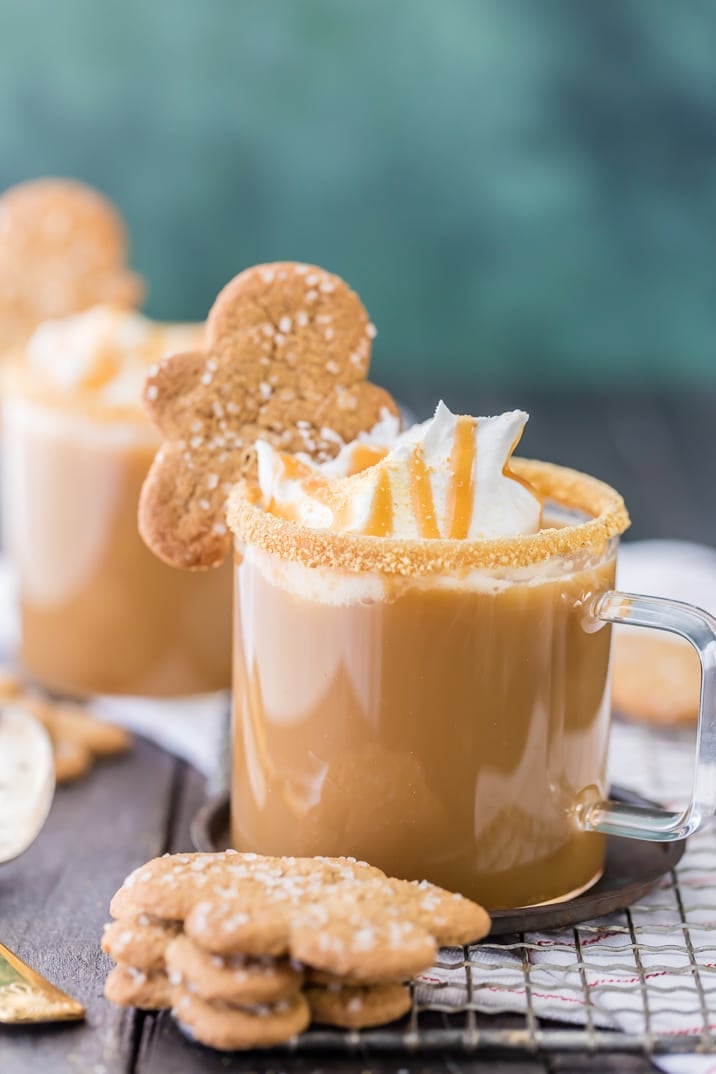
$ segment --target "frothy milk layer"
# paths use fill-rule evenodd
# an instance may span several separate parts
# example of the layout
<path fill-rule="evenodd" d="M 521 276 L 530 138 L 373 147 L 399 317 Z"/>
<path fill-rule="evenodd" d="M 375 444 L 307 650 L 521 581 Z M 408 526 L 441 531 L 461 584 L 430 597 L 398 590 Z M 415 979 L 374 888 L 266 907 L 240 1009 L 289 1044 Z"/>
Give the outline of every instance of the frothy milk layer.
<path fill-rule="evenodd" d="M 617 551 L 599 556 L 588 553 L 564 559 L 546 560 L 528 567 L 506 567 L 501 570 L 472 569 L 460 574 L 432 575 L 415 579 L 395 578 L 388 579 L 379 573 L 355 572 L 325 567 L 308 567 L 290 560 L 285 560 L 250 545 L 243 550 L 241 562 L 262 576 L 269 583 L 298 598 L 327 605 L 368 604 L 397 598 L 408 588 L 439 589 L 494 595 L 517 586 L 533 588 L 554 583 L 556 579 L 566 579 L 611 560 Z"/>
<path fill-rule="evenodd" d="M 35 331 L 26 348 L 26 365 L 33 377 L 60 393 L 87 392 L 111 406 L 139 406 L 148 367 L 168 354 L 195 349 L 201 344 L 203 333 L 202 326 L 155 323 L 135 312 L 106 306 L 98 306 L 79 314 L 45 322 Z"/>
<path fill-rule="evenodd" d="M 494 417 L 475 418 L 455 415 L 441 402 L 433 418 L 396 437 L 392 443 L 380 436 L 344 448 L 328 468 L 275 451 L 268 443 L 258 442 L 259 480 L 265 511 L 312 528 L 379 537 L 428 540 L 438 538 L 475 540 L 531 534 L 540 528 L 542 504 L 539 496 L 509 472 L 509 459 L 520 438 L 529 415 L 517 410 Z M 355 465 L 364 457 L 365 465 Z"/>

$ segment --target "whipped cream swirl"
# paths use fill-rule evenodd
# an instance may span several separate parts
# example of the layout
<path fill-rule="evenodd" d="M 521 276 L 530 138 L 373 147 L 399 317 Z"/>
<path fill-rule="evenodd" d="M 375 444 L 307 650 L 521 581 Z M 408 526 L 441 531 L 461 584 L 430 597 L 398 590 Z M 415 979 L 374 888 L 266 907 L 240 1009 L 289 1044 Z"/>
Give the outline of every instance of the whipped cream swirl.
<path fill-rule="evenodd" d="M 307 459 L 279 453 L 266 442 L 258 441 L 259 482 L 264 510 L 312 528 L 371 536 L 410 539 L 485 539 L 535 533 L 541 526 L 542 503 L 535 492 L 510 472 L 509 462 L 529 416 L 519 409 L 492 417 L 455 416 L 441 401 L 433 418 L 399 435 L 384 421 L 368 435 L 345 447 L 332 462 L 318 466 Z"/>

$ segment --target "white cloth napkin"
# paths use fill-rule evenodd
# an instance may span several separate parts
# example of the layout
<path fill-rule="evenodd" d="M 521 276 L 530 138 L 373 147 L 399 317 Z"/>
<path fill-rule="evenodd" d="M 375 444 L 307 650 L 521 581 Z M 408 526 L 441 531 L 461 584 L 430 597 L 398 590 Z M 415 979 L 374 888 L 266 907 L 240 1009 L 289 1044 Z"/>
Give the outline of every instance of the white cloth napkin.
<path fill-rule="evenodd" d="M 213 789 L 217 790 L 221 777 L 221 765 L 230 701 L 228 691 L 202 696 L 161 700 L 143 698 L 102 696 L 92 699 L 90 706 L 93 713 L 151 740 L 163 748 L 190 763 L 206 777 Z"/>

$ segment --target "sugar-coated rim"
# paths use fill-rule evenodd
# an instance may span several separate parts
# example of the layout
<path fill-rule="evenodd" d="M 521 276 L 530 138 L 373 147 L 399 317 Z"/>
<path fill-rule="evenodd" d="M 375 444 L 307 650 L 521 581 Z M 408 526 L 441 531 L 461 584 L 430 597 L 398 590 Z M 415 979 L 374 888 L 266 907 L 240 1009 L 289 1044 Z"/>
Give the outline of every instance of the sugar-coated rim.
<path fill-rule="evenodd" d="M 528 482 L 540 496 L 565 507 L 582 511 L 592 517 L 583 522 L 522 536 L 484 540 L 404 539 L 338 533 L 314 529 L 277 517 L 258 506 L 256 489 L 244 481 L 236 485 L 229 498 L 227 520 L 238 541 L 255 546 L 267 552 L 309 567 L 321 567 L 395 575 L 416 576 L 478 568 L 486 569 L 525 567 L 556 557 L 562 557 L 584 552 L 603 553 L 609 540 L 625 531 L 631 522 L 621 495 L 604 482 L 575 470 L 540 461 L 514 458 L 509 465 L 513 473 Z"/>

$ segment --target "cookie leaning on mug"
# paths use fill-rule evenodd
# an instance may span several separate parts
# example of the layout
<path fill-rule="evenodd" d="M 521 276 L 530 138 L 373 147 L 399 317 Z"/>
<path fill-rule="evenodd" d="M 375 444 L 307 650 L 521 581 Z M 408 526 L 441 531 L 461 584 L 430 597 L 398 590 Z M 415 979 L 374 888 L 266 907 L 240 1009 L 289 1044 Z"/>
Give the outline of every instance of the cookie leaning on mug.
<path fill-rule="evenodd" d="M 177 854 L 155 859 L 131 873 L 114 897 L 110 909 L 117 921 L 106 931 L 102 946 L 120 962 L 107 979 L 106 996 L 115 1002 L 141 1006 L 171 1006 L 175 1017 L 193 1038 L 218 1048 L 249 1048 L 281 1043 L 306 1027 L 310 1020 L 352 1028 L 381 1024 L 401 1016 L 411 1005 L 405 982 L 433 964 L 439 944 L 464 944 L 481 939 L 491 927 L 487 913 L 475 903 L 425 882 L 412 883 L 387 877 L 380 869 L 348 858 L 283 858 L 228 852 L 217 854 Z M 151 933 L 152 961 L 145 960 L 136 940 Z M 139 952 L 141 965 L 126 965 Z"/>
<path fill-rule="evenodd" d="M 149 375 L 145 388 L 145 407 L 165 441 L 143 487 L 139 512 L 140 531 L 147 544 L 159 557 L 174 566 L 193 569 L 219 565 L 232 545 L 225 519 L 226 498 L 234 482 L 256 474 L 255 439 L 262 438 L 285 452 L 304 452 L 319 462 L 334 457 L 342 445 L 375 426 L 385 413 L 397 414 L 397 406 L 387 392 L 366 380 L 374 328 L 358 296 L 340 278 L 314 266 L 286 262 L 251 267 L 233 279 L 218 296 L 208 318 L 206 350 L 166 357 Z"/>
<path fill-rule="evenodd" d="M 126 268 L 128 248 L 125 226 L 120 215 L 109 200 L 93 188 L 75 180 L 55 178 L 44 178 L 18 184 L 0 195 L 0 354 L 25 344 L 36 327 L 45 320 L 81 311 L 98 304 L 107 304 L 123 308 L 138 305 L 144 296 L 144 286 L 140 278 Z"/>

